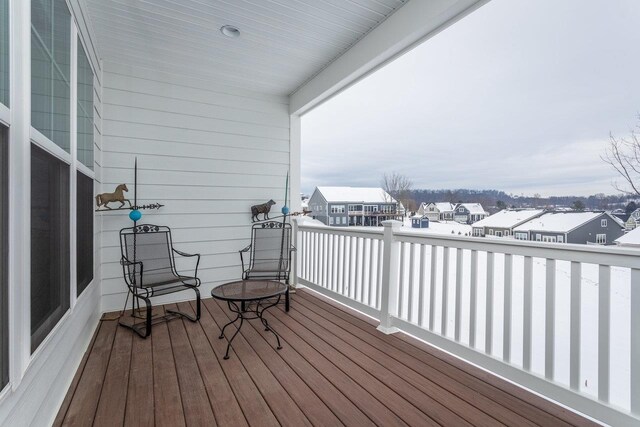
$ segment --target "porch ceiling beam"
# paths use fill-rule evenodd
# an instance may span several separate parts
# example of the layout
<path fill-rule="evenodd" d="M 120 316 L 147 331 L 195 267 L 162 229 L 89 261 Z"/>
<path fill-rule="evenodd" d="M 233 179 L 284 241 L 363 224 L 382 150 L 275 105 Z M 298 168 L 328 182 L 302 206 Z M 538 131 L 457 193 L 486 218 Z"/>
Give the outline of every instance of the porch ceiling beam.
<path fill-rule="evenodd" d="M 302 114 L 333 96 L 424 41 L 488 2 L 490 0 L 412 0 L 403 6 L 312 79 L 295 91 L 290 97 L 290 113 L 296 115 Z"/>

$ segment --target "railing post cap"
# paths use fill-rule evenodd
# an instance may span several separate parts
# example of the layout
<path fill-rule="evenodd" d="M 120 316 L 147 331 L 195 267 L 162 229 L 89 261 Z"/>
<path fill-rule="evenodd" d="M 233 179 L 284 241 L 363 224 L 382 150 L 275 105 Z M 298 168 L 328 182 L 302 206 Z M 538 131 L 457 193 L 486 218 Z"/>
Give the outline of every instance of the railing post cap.
<path fill-rule="evenodd" d="M 382 225 L 386 228 L 388 227 L 395 228 L 400 228 L 403 224 L 402 222 L 395 220 L 385 220 L 387 221 L 382 221 Z"/>

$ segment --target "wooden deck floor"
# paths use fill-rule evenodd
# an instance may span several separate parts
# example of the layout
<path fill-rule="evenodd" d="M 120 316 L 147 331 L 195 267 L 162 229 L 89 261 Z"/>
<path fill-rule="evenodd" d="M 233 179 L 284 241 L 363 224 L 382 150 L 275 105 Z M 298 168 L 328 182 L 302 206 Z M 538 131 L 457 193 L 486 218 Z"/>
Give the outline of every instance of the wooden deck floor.
<path fill-rule="evenodd" d="M 358 426 L 435 425 L 458 426 L 548 426 L 593 425 L 588 420 L 402 334 L 388 336 L 378 332 L 371 320 L 307 291 L 299 290 L 292 298 L 291 312 L 274 309 L 267 319 L 283 339 L 283 350 L 275 350 L 275 339 L 254 321 L 244 325 L 236 340 L 230 360 L 223 360 L 227 340 L 218 340 L 219 327 L 228 321 L 230 314 L 224 305 L 211 299 L 203 300 L 203 314 L 199 324 L 180 319 L 155 325 L 151 336 L 144 341 L 112 320 L 102 321 L 68 392 L 54 425 L 85 426 L 270 426 L 341 425 Z M 185 310 L 189 303 L 179 304 Z"/>

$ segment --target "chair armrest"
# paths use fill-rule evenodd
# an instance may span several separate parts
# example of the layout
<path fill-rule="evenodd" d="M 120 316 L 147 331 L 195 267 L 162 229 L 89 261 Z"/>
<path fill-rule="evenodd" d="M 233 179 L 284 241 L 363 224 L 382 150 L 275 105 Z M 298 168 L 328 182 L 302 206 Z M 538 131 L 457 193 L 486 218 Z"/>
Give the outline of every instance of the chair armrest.
<path fill-rule="evenodd" d="M 197 277 L 197 274 L 201 255 L 199 253 L 193 254 L 189 254 L 178 250 L 172 247 L 172 251 L 183 257 L 192 257 L 196 256 L 197 258 L 196 264 L 194 272 L 194 277 L 198 278 Z"/>
<path fill-rule="evenodd" d="M 244 260 L 243 253 L 247 252 L 251 249 L 252 245 L 253 244 L 249 244 L 249 245 L 239 251 L 240 256 L 241 260 L 241 265 L 243 276 L 244 279 L 245 268 L 245 265 Z"/>
<path fill-rule="evenodd" d="M 139 265 L 140 269 L 140 284 L 135 283 L 135 274 L 134 274 L 132 286 L 136 287 L 140 287 L 142 286 L 143 278 L 143 269 L 144 269 L 142 261 L 135 261 L 135 262 L 130 260 L 126 257 L 122 255 L 120 262 L 123 268 L 123 273 L 126 280 L 126 278 L 128 274 L 125 268 L 130 266 Z"/>

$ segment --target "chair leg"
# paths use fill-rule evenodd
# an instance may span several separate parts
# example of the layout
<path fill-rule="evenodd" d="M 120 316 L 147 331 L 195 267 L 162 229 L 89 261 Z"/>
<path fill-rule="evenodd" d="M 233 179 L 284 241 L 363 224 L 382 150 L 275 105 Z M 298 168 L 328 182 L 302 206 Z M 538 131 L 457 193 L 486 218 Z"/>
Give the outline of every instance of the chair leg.
<path fill-rule="evenodd" d="M 193 322 L 197 322 L 200 318 L 201 312 L 201 299 L 199 289 L 192 287 L 196 294 L 196 314 L 194 318 L 194 316 L 184 312 L 176 310 L 166 310 L 166 313 L 178 315 L 188 319 Z"/>
<path fill-rule="evenodd" d="M 135 299 L 136 298 L 144 300 L 146 307 L 146 316 L 145 323 L 131 324 L 122 323 L 119 319 L 119 325 L 127 328 L 132 330 L 136 333 L 141 337 L 146 339 L 151 333 L 152 327 L 152 305 L 149 299 L 141 296 L 133 295 Z M 142 327 L 142 326 L 144 326 L 144 331 Z M 132 316 L 134 319 L 136 318 Z"/>
<path fill-rule="evenodd" d="M 285 294 L 285 311 L 288 312 L 289 312 L 290 306 L 290 295 L 289 286 L 287 283 L 287 288 Z"/>

